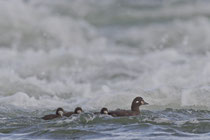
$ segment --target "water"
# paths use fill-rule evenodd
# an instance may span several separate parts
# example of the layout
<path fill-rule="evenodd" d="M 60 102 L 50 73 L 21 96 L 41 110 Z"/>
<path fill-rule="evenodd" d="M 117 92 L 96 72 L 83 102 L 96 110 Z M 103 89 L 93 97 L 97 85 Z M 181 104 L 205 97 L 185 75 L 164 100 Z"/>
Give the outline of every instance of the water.
<path fill-rule="evenodd" d="M 91 0 L 35 0 L 0 0 L 0 139 L 8 140 L 13 139 L 141 139 L 210 139 L 210 72 L 210 38 L 210 2 L 206 0 L 110 0 L 103 1 Z M 142 112 L 141 116 L 114 118 L 107 116 L 97 116 L 92 113 L 106 106 L 110 111 L 118 108 L 130 109 L 131 101 L 137 96 L 143 97 L 150 105 L 141 107 Z M 49 121 L 39 119 L 44 115 L 53 113 L 57 107 L 63 107 L 66 111 L 74 110 L 79 105 L 85 110 L 85 114 Z"/>
<path fill-rule="evenodd" d="M 78 116 L 72 116 L 69 118 L 58 119 L 51 121 L 44 121 L 39 118 L 42 113 L 36 111 L 28 113 L 27 111 L 18 110 L 18 111 L 10 113 L 6 112 L 1 112 L 2 114 L 0 123 L 1 129 L 1 139 L 143 139 L 176 139 L 180 138 L 187 139 L 185 138 L 196 139 L 209 139 L 210 135 L 209 131 L 210 131 L 210 112 L 205 110 L 196 111 L 192 109 L 167 109 L 160 111 L 142 111 L 141 116 L 133 117 L 125 117 L 113 118 L 109 116 L 97 116 L 91 113 L 85 113 Z"/>

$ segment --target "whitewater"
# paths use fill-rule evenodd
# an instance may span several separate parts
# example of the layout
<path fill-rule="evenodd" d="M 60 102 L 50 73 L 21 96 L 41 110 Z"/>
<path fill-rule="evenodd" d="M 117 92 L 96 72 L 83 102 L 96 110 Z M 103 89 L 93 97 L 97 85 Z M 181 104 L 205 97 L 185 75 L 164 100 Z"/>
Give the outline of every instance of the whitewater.
<path fill-rule="evenodd" d="M 0 139 L 142 139 L 210 139 L 210 133 L 210 38 L 210 2 L 205 0 L 196 1 L 184 0 L 158 0 L 108 0 L 104 1 L 90 0 L 12 0 L 0 0 Z M 91 112 L 98 111 L 103 107 L 113 110 L 118 108 L 130 109 L 132 100 L 138 96 L 143 97 L 150 105 L 141 107 L 142 115 L 136 117 L 114 118 L 107 116 L 96 116 Z M 80 105 L 86 113 L 82 115 L 48 121 L 40 120 L 44 115 L 54 113 L 58 106 L 70 111 Z"/>

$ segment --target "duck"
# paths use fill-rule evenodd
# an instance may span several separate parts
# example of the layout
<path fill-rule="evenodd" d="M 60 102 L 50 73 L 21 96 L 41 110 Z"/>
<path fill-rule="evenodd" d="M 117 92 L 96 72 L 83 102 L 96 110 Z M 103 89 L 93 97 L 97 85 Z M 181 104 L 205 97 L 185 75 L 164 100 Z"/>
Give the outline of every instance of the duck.
<path fill-rule="evenodd" d="M 57 107 L 56 114 L 50 114 L 43 117 L 41 118 L 44 120 L 51 120 L 56 118 L 63 117 L 64 113 L 65 113 L 63 108 L 59 107 L 58 109 Z"/>
<path fill-rule="evenodd" d="M 108 109 L 104 107 L 103 107 L 100 112 L 100 114 L 108 114 Z"/>
<path fill-rule="evenodd" d="M 118 109 L 114 111 L 109 111 L 108 114 L 114 117 L 130 116 L 135 116 L 140 114 L 140 109 L 138 108 L 142 105 L 148 105 L 148 103 L 144 101 L 145 100 L 141 97 L 137 97 L 133 99 L 131 106 L 131 110 L 124 110 Z"/>
<path fill-rule="evenodd" d="M 74 111 L 75 112 L 68 112 L 64 113 L 64 116 L 69 117 L 74 114 L 79 114 L 83 112 L 83 111 L 81 107 L 76 107 Z"/>
<path fill-rule="evenodd" d="M 104 107 L 99 111 L 101 112 L 96 112 L 93 114 L 97 115 L 102 114 L 107 115 L 108 113 L 108 109 L 105 107 Z"/>

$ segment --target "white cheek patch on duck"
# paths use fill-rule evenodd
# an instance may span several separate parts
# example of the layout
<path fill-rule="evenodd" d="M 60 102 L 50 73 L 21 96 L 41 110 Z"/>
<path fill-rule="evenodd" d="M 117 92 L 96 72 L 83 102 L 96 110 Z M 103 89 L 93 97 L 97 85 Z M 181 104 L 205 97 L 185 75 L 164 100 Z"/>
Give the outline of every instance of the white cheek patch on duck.
<path fill-rule="evenodd" d="M 104 111 L 104 114 L 108 114 L 108 111 Z"/>
<path fill-rule="evenodd" d="M 139 103 L 139 101 L 136 101 L 136 103 Z"/>
<path fill-rule="evenodd" d="M 61 116 L 63 116 L 63 111 L 58 111 L 58 114 Z"/>
<path fill-rule="evenodd" d="M 144 103 L 144 101 L 141 101 L 142 106 Z"/>
<path fill-rule="evenodd" d="M 82 111 L 81 110 L 77 110 L 77 114 L 80 114 Z"/>

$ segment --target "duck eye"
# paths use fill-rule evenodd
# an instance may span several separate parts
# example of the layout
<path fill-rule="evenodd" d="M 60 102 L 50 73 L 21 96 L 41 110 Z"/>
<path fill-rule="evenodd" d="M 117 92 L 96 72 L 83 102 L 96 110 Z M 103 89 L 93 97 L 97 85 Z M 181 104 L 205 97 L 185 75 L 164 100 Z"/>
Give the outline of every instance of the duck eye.
<path fill-rule="evenodd" d="M 139 103 L 139 101 L 136 101 L 136 103 Z"/>

